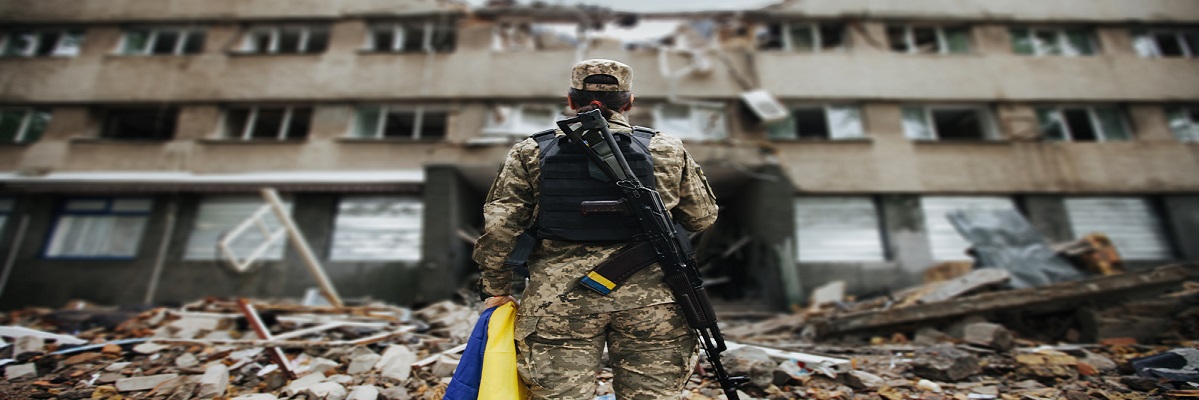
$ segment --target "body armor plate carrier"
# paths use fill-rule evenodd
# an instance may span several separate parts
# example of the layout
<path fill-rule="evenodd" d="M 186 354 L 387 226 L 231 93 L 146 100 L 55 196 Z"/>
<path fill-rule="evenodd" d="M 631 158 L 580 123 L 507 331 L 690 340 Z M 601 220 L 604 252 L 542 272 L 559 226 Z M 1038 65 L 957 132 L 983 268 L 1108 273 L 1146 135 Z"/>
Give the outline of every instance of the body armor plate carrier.
<path fill-rule="evenodd" d="M 590 162 L 586 154 L 565 136 L 556 136 L 553 129 L 533 135 L 540 149 L 540 164 L 541 174 L 539 208 L 536 229 L 536 238 L 577 242 L 628 242 L 642 232 L 638 220 L 631 212 L 619 213 L 583 213 L 582 202 L 616 202 L 622 200 L 622 193 L 599 169 Z M 613 132 L 621 149 L 638 180 L 653 189 L 656 182 L 653 172 L 653 162 L 649 149 L 649 142 L 655 131 L 641 127 L 634 127 L 632 133 Z"/>

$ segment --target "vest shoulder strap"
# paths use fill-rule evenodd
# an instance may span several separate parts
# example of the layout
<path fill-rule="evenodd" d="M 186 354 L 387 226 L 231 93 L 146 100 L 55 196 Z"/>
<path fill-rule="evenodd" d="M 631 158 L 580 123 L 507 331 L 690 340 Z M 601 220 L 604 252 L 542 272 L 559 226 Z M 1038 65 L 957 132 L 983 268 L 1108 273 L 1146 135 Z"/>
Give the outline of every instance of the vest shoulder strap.
<path fill-rule="evenodd" d="M 529 136 L 537 142 L 540 151 L 539 154 L 539 158 L 544 158 L 551 150 L 551 149 L 557 145 L 556 138 L 556 129 L 548 129 Z"/>
<path fill-rule="evenodd" d="M 647 154 L 649 154 L 649 147 L 650 141 L 654 135 L 656 135 L 658 131 L 650 128 L 639 126 L 634 126 L 632 129 L 632 135 L 636 143 L 638 143 Z"/>

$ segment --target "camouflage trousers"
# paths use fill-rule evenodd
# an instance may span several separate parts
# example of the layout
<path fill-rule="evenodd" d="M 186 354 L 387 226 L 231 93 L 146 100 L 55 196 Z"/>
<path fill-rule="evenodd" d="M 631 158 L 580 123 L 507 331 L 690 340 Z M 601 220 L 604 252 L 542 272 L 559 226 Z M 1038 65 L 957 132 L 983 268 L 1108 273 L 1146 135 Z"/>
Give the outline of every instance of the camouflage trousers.
<path fill-rule="evenodd" d="M 596 373 L 600 368 L 601 359 L 606 343 L 609 353 L 609 364 L 613 371 L 613 387 L 617 399 L 662 399 L 679 398 L 682 388 L 689 378 L 698 360 L 697 342 L 676 304 L 661 304 L 631 310 L 587 315 L 553 316 L 532 316 L 518 315 L 515 329 L 519 375 L 529 388 L 532 399 L 594 399 L 597 386 Z"/>

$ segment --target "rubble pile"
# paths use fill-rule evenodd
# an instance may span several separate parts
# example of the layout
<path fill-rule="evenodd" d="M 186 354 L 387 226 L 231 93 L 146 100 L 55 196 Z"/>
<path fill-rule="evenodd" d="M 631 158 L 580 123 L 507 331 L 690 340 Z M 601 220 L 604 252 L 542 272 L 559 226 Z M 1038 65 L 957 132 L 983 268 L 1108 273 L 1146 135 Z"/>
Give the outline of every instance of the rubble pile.
<path fill-rule="evenodd" d="M 1196 268 L 1175 266 L 1027 289 L 997 290 L 993 271 L 964 275 L 883 300 L 852 301 L 843 295 L 845 284 L 833 284 L 816 292 L 808 308 L 791 313 L 722 310 L 722 321 L 729 348 L 723 358 L 730 373 L 750 378 L 741 389 L 743 399 L 1147 399 L 1196 397 L 1199 392 L 1199 334 L 1195 320 L 1199 286 L 1189 281 Z M 307 306 L 286 302 L 207 299 L 180 307 L 125 311 L 78 303 L 58 310 L 32 308 L 10 312 L 0 317 L 0 366 L 3 370 L 0 393 L 40 399 L 432 400 L 441 399 L 480 310 L 478 306 L 444 302 L 416 310 L 379 303 L 343 307 Z M 1093 341 L 1068 341 L 1070 328 L 1047 340 L 1029 333 L 1029 319 L 1046 320 L 1025 307 L 1047 308 L 1044 297 L 1077 311 L 1077 300 L 1163 285 L 1170 280 L 1170 289 L 1088 310 L 1089 320 L 1101 326 L 1104 319 L 1140 312 L 1147 322 L 1162 319 L 1148 310 L 1166 310 L 1173 322 L 1148 339 L 1115 335 L 1139 330 L 1099 329 L 1103 336 Z M 686 398 L 699 400 L 724 398 L 703 362 L 685 389 Z M 610 369 L 599 372 L 596 399 L 613 399 Z"/>

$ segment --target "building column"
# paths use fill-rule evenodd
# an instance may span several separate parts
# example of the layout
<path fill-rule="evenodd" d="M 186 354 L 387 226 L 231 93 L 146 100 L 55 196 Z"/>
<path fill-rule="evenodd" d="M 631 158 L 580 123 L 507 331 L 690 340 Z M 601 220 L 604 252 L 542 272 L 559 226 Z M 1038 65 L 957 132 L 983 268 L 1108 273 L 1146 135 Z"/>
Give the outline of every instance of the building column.
<path fill-rule="evenodd" d="M 1183 259 L 1191 261 L 1199 261 L 1199 240 L 1194 239 L 1199 237 L 1199 195 L 1172 195 L 1162 197 L 1165 210 L 1166 227 L 1168 227 L 1175 253 Z"/>
<path fill-rule="evenodd" d="M 906 281 L 896 282 L 892 287 L 899 288 L 920 283 L 923 272 L 934 263 L 920 202 L 920 195 L 882 195 L 880 201 L 883 211 L 883 228 L 886 233 L 887 251 L 891 259 L 898 263 L 900 270 L 905 272 Z"/>
<path fill-rule="evenodd" d="M 417 301 L 432 301 L 450 298 L 463 284 L 474 285 L 462 280 L 478 268 L 471 258 L 473 248 L 457 234 L 458 230 L 468 226 L 481 226 L 483 196 L 471 189 L 453 165 L 433 165 L 426 168 L 426 181 L 424 187 L 424 207 L 421 270 L 418 274 L 423 282 L 419 289 Z"/>

